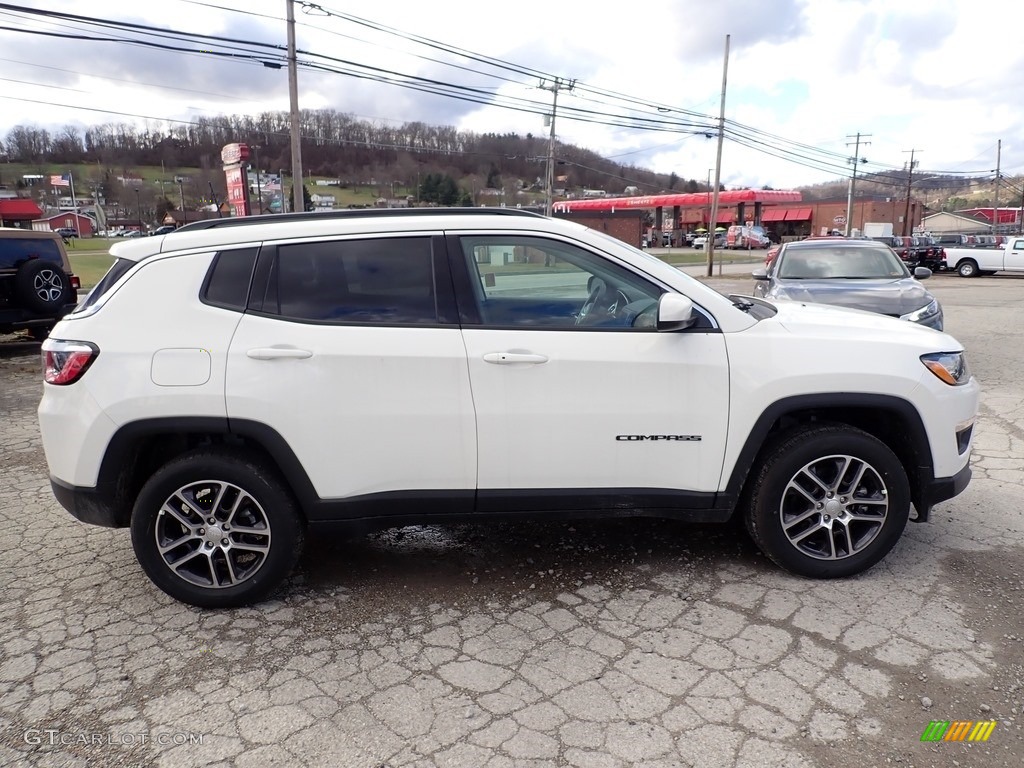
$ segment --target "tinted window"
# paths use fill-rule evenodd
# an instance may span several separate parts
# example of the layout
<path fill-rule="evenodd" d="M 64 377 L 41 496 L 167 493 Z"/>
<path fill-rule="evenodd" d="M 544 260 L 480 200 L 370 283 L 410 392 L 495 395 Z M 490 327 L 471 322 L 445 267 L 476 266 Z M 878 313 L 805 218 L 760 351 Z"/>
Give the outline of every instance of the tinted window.
<path fill-rule="evenodd" d="M 129 259 L 118 258 L 104 276 L 89 293 L 86 299 L 77 307 L 76 312 L 81 312 L 94 304 L 130 269 L 136 264 Z"/>
<path fill-rule="evenodd" d="M 785 251 L 779 267 L 778 277 L 782 279 L 883 278 L 902 278 L 909 274 L 906 268 L 890 249 L 867 247 L 818 246 L 814 247 L 791 248 Z"/>
<path fill-rule="evenodd" d="M 22 238 L 0 238 L 0 265 L 6 268 L 13 268 L 32 258 L 37 258 L 62 263 L 61 253 L 56 241 L 51 238 L 30 239 Z"/>
<path fill-rule="evenodd" d="M 631 328 L 653 328 L 661 289 L 602 256 L 562 242 L 512 236 L 462 237 L 461 244 L 477 301 L 480 321 L 487 326 L 562 329 L 584 327 Z"/>
<path fill-rule="evenodd" d="M 386 324 L 437 324 L 432 248 L 429 238 L 387 238 L 294 244 L 279 247 L 276 274 L 278 306 L 281 316 L 305 320 Z"/>
<path fill-rule="evenodd" d="M 210 269 L 203 295 L 204 301 L 218 306 L 241 311 L 246 305 L 253 270 L 258 252 L 256 248 L 226 251 L 218 253 Z"/>

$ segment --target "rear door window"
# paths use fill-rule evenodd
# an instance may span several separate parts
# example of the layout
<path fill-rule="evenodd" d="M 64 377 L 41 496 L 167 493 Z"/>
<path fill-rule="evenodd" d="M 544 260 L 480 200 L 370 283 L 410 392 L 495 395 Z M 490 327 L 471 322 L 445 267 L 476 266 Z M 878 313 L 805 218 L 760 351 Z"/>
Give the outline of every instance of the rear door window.
<path fill-rule="evenodd" d="M 290 244 L 279 246 L 263 311 L 270 311 L 283 317 L 302 321 L 390 325 L 435 324 L 439 322 L 436 296 L 434 258 L 432 243 L 430 237 L 394 237 Z"/>

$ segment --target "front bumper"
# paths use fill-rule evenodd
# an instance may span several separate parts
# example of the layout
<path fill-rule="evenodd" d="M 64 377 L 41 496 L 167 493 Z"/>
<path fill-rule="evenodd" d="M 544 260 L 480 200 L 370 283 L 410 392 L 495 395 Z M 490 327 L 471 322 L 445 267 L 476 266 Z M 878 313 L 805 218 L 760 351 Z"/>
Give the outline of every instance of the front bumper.
<path fill-rule="evenodd" d="M 915 522 L 925 522 L 929 519 L 931 508 L 936 504 L 955 497 L 965 489 L 971 480 L 972 474 L 970 464 L 966 464 L 961 470 L 951 477 L 933 478 L 923 483 L 920 489 L 919 498 L 915 499 L 914 504 L 917 511 Z"/>

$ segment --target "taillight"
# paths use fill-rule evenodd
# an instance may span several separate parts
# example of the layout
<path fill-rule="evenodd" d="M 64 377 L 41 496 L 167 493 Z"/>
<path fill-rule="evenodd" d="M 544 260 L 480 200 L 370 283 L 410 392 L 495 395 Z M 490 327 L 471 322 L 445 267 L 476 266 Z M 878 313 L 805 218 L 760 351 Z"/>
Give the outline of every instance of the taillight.
<path fill-rule="evenodd" d="M 44 370 L 44 381 L 49 384 L 60 385 L 67 385 L 79 380 L 99 354 L 99 350 L 97 346 L 88 342 L 47 339 L 42 346 L 42 350 Z"/>
<path fill-rule="evenodd" d="M 80 278 L 76 275 L 71 274 L 70 278 L 71 286 L 77 290 L 81 288 Z"/>

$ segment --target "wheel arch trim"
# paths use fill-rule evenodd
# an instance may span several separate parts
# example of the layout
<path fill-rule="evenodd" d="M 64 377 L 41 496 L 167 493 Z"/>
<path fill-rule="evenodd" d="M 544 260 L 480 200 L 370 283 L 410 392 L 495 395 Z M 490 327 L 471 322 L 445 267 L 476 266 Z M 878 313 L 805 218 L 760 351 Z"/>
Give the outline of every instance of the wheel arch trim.
<path fill-rule="evenodd" d="M 752 427 L 733 465 L 724 493 L 729 503 L 735 505 L 738 501 L 757 458 L 771 437 L 773 425 L 786 417 L 814 417 L 819 421 L 846 423 L 862 429 L 863 419 L 846 420 L 841 417 L 844 410 L 862 414 L 870 412 L 876 417 L 885 414 L 895 415 L 904 429 L 903 433 L 915 460 L 912 466 L 907 466 L 906 457 L 890 445 L 904 464 L 910 482 L 912 499 L 919 509 L 924 488 L 934 477 L 934 465 L 928 436 L 922 417 L 913 404 L 901 398 L 891 395 L 864 393 L 820 393 L 787 397 L 774 402 L 763 411 Z"/>
<path fill-rule="evenodd" d="M 317 499 L 317 494 L 303 466 L 282 436 L 268 425 L 248 420 L 231 420 L 221 417 L 160 417 L 129 422 L 121 426 L 110 439 L 98 475 L 96 491 L 113 505 L 115 511 L 114 518 L 126 526 L 131 510 L 131 503 L 139 488 L 138 479 L 134 477 L 134 470 L 140 459 L 139 450 L 142 445 L 162 436 L 175 438 L 202 437 L 241 438 L 263 450 L 273 463 L 304 512 L 310 509 Z"/>

